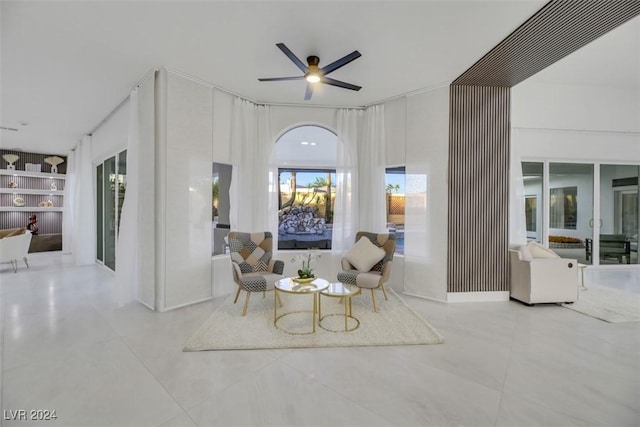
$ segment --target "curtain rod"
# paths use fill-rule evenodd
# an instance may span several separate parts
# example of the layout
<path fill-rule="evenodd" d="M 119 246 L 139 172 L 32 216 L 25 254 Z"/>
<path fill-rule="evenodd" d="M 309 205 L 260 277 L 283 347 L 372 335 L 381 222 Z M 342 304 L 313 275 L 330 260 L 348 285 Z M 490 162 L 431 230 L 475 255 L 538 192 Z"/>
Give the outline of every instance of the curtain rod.
<path fill-rule="evenodd" d="M 368 107 L 364 106 L 341 106 L 319 105 L 292 104 L 288 103 L 277 103 L 261 102 L 234 92 L 230 90 L 184 72 L 168 67 L 164 67 L 167 71 L 195 82 L 226 93 L 233 96 L 249 101 L 257 105 L 263 105 L 287 107 L 321 108 L 329 108 L 338 109 L 342 108 L 357 109 L 364 109 Z"/>
<path fill-rule="evenodd" d="M 86 134 L 91 135 L 101 127 L 130 97 L 130 92 L 94 127 L 91 131 Z M 152 68 L 140 79 L 136 83 L 131 90 L 137 88 L 148 78 L 158 72 L 158 69 Z"/>

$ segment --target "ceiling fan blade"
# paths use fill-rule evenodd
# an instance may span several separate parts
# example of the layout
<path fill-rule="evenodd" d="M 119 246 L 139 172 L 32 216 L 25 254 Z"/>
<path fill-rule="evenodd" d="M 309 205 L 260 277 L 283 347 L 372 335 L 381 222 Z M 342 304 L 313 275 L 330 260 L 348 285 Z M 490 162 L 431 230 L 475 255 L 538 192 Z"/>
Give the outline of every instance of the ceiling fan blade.
<path fill-rule="evenodd" d="M 320 81 L 322 83 L 323 83 L 339 87 L 356 91 L 359 91 L 362 87 L 355 85 L 337 80 L 325 77 L 322 77 Z"/>
<path fill-rule="evenodd" d="M 313 86 L 312 84 L 307 82 L 305 91 L 305 95 L 304 99 L 306 100 L 310 100 L 312 96 L 313 92 Z"/>
<path fill-rule="evenodd" d="M 322 74 L 326 75 L 327 74 L 347 64 L 360 57 L 361 55 L 357 50 L 337 60 L 330 64 L 329 64 L 321 69 Z"/>
<path fill-rule="evenodd" d="M 296 76 L 294 77 L 285 77 L 265 78 L 260 78 L 257 80 L 262 81 L 281 81 L 300 80 L 304 80 L 305 77 L 303 76 Z"/>
<path fill-rule="evenodd" d="M 283 43 L 277 43 L 276 46 L 295 64 L 299 69 L 305 73 L 308 71 L 307 66 Z"/>

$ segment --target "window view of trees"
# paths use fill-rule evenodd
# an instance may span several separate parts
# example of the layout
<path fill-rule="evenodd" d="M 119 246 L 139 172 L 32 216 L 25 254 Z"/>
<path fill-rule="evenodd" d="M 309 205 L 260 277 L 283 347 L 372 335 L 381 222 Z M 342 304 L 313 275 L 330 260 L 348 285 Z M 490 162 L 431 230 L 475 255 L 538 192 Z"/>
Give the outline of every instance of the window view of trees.
<path fill-rule="evenodd" d="M 405 182 L 405 167 L 386 168 L 385 180 L 386 204 L 386 217 L 388 232 L 395 233 L 397 241 L 396 253 L 404 254 L 404 234 L 405 212 L 405 192 L 404 188 Z"/>
<path fill-rule="evenodd" d="M 307 248 L 330 249 L 331 245 L 334 200 L 335 196 L 335 170 L 279 169 L 279 249 L 294 249 Z"/>

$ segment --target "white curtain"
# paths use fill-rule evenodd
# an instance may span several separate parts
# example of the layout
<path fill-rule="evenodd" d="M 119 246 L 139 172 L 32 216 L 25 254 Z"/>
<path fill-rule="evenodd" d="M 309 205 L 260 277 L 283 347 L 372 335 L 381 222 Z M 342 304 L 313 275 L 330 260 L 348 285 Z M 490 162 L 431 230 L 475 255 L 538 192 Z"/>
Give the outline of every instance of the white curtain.
<path fill-rule="evenodd" d="M 230 219 L 232 229 L 249 232 L 270 230 L 277 233 L 277 225 L 270 208 L 273 204 L 272 198 L 276 196 L 270 192 L 269 163 L 273 147 L 273 136 L 271 128 L 271 110 L 269 106 L 257 105 L 249 101 L 239 98 L 235 98 L 232 118 L 231 139 L 231 153 L 233 166 L 230 193 L 231 200 Z"/>
<path fill-rule="evenodd" d="M 359 226 L 361 230 L 376 232 L 386 232 L 385 168 L 386 166 L 385 157 L 384 105 L 375 105 L 366 109 L 364 113 L 364 126 L 361 138 L 358 145 L 358 174 Z"/>
<path fill-rule="evenodd" d="M 94 169 L 92 159 L 92 136 L 86 135 L 80 143 L 76 146 L 75 153 L 75 184 L 73 200 L 74 204 L 72 213 L 74 221 L 72 235 L 73 252 L 74 252 L 76 265 L 83 265 L 94 264 L 96 261 L 96 230 L 95 225 L 96 221 L 94 189 Z"/>
<path fill-rule="evenodd" d="M 358 189 L 358 182 L 356 174 L 358 167 L 357 155 L 358 149 L 357 145 L 360 125 L 363 111 L 354 109 L 338 109 L 337 114 L 337 136 L 338 140 L 336 162 L 336 192 L 334 208 L 332 244 L 332 250 L 338 254 L 349 249 L 353 244 L 358 225 L 357 217 L 358 209 L 357 193 Z"/>
<path fill-rule="evenodd" d="M 126 159 L 126 190 L 121 213 L 116 246 L 117 262 L 115 272 L 115 301 L 117 305 L 124 305 L 136 299 L 138 284 L 138 258 L 139 242 L 145 238 L 138 233 L 139 213 L 139 179 L 138 175 L 140 171 L 139 162 L 139 137 L 138 114 L 139 109 L 138 96 L 138 90 L 134 89 L 130 94 L 129 103 L 129 124 Z"/>
<path fill-rule="evenodd" d="M 151 308 L 155 308 L 155 204 L 154 147 L 155 142 L 154 129 L 154 76 L 144 81 L 130 93 L 126 164 L 126 191 L 121 213 L 116 250 L 115 291 L 115 301 L 119 306 L 137 300 Z"/>
<path fill-rule="evenodd" d="M 75 148 L 67 154 L 67 170 L 64 191 L 64 200 L 63 202 L 64 212 L 62 224 L 63 246 L 63 254 L 73 254 L 75 245 L 74 238 L 74 223 L 75 225 L 74 208 L 76 202 L 75 198 L 76 194 L 77 176 L 75 153 Z"/>
<path fill-rule="evenodd" d="M 514 139 L 512 134 L 510 149 L 510 199 L 509 203 L 510 209 L 509 242 L 511 247 L 522 245 L 527 243 L 526 232 L 526 225 L 525 202 L 524 185 L 521 162 L 521 157 L 518 143 Z"/>

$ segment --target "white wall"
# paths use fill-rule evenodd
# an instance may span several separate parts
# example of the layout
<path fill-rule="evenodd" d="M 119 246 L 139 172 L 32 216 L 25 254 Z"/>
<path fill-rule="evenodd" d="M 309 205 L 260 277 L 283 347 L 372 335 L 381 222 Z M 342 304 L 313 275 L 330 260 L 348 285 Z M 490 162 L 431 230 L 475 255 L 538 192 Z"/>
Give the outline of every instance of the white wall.
<path fill-rule="evenodd" d="M 581 131 L 640 132 L 640 100 L 638 89 L 626 89 L 610 87 L 576 86 L 535 83 L 535 77 L 530 80 L 523 82 L 512 89 L 511 99 L 512 107 L 511 125 L 515 128 L 561 129 Z"/>
<path fill-rule="evenodd" d="M 94 166 L 122 151 L 127 149 L 129 122 L 129 100 L 127 99 L 92 133 L 92 158 Z"/>
<path fill-rule="evenodd" d="M 535 81 L 525 81 L 512 89 L 511 98 L 512 112 L 511 116 L 512 134 L 512 143 L 517 144 L 523 159 L 547 159 L 554 160 L 569 159 L 583 161 L 640 162 L 640 90 L 599 87 L 563 86 L 536 83 Z"/>
<path fill-rule="evenodd" d="M 161 135 L 163 141 L 158 148 L 163 153 L 158 170 L 159 179 L 163 184 L 157 194 L 163 201 L 163 208 L 159 214 L 159 221 L 164 229 L 164 234 L 158 243 L 164 248 L 159 254 L 165 258 L 158 262 L 164 270 L 159 278 L 161 300 L 159 309 L 164 310 L 178 307 L 207 299 L 212 297 L 211 238 L 211 186 L 213 147 L 213 89 L 204 84 L 161 69 L 161 75 L 166 78 L 165 102 L 166 126 Z"/>
<path fill-rule="evenodd" d="M 406 187 L 404 271 L 405 291 L 411 294 L 442 300 L 447 300 L 447 179 L 449 111 L 449 88 L 446 87 L 407 97 L 406 134 Z"/>

